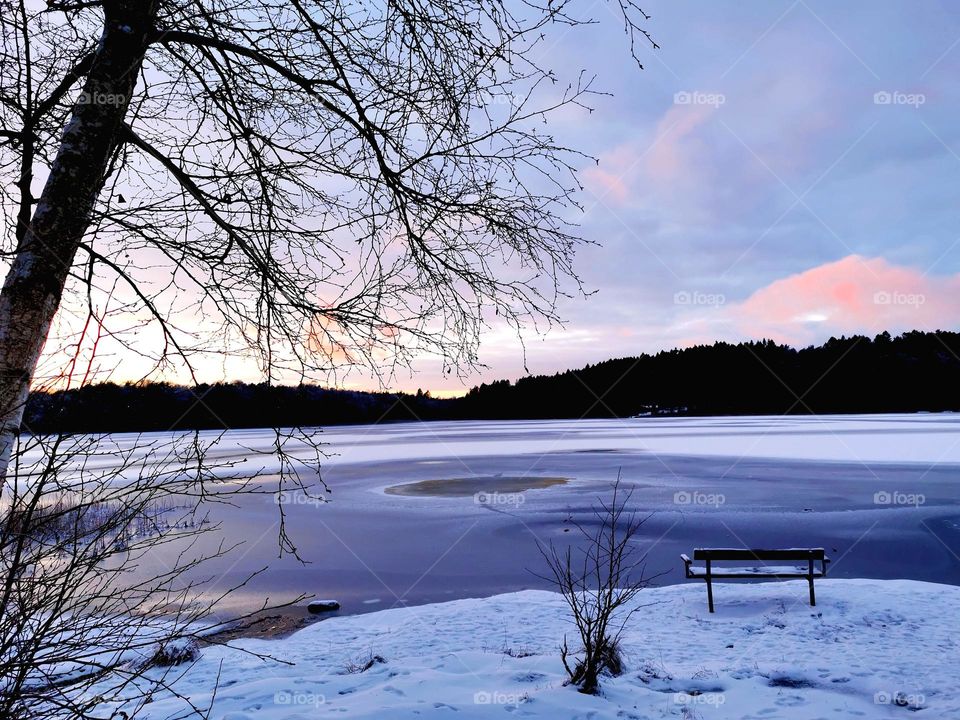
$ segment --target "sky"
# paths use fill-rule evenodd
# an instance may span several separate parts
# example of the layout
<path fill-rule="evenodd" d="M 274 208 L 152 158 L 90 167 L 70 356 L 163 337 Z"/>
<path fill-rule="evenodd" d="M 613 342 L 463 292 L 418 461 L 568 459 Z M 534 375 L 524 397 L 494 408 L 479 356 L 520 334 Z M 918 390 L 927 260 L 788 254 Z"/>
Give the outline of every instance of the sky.
<path fill-rule="evenodd" d="M 387 380 L 386 389 L 458 394 L 481 382 L 561 371 L 612 358 L 712 342 L 765 339 L 803 347 L 841 335 L 959 328 L 960 320 L 960 12 L 956 1 L 826 0 L 641 0 L 659 50 L 637 45 L 642 70 L 633 62 L 614 0 L 585 0 L 576 6 L 597 24 L 548 31 L 535 60 L 557 71 L 558 87 L 576 80 L 582 68 L 596 75 L 596 87 L 606 93 L 592 99 L 593 112 L 568 107 L 550 119 L 550 130 L 560 142 L 598 159 L 582 163 L 582 214 L 572 217 L 588 244 L 578 254 L 576 268 L 589 294 L 562 300 L 558 311 L 566 324 L 541 336 L 530 330 L 521 343 L 509 329 L 494 325 L 484 335 L 478 359 L 486 367 L 460 377 L 444 372 L 439 360 L 425 356 Z M 259 370 L 249 362 L 223 357 L 203 368 L 203 380 L 258 380 Z M 105 354 L 98 379 L 136 379 L 145 371 L 121 353 Z M 343 388 L 382 389 L 379 380 L 355 371 L 337 380 Z"/>
<path fill-rule="evenodd" d="M 581 67 L 596 69 L 598 86 L 612 94 L 595 100 L 593 113 L 569 113 L 553 124 L 559 137 L 600 159 L 583 171 L 585 213 L 579 220 L 583 237 L 598 243 L 579 252 L 577 268 L 593 295 L 563 302 L 564 329 L 526 338 L 526 367 L 532 373 L 550 373 L 610 358 L 722 340 L 771 339 L 804 347 L 842 334 L 954 329 L 960 324 L 960 8 L 953 2 L 687 1 L 643 2 L 659 50 L 640 49 L 643 71 L 631 63 L 621 28 L 602 1 L 593 6 L 600 23 L 551 38 L 544 59 L 568 77 Z M 444 377 L 429 359 L 417 364 L 417 376 L 397 378 L 397 386 L 455 393 L 478 382 L 525 375 L 524 358 L 511 334 L 495 328 L 485 340 L 479 357 L 489 368 L 462 381 Z"/>

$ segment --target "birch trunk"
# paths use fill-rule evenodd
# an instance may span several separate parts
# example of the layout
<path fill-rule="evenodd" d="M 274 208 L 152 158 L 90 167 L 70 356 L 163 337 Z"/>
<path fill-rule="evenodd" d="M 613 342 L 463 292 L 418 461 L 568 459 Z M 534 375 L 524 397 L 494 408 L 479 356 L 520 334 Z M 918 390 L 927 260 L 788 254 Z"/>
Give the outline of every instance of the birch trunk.
<path fill-rule="evenodd" d="M 62 136 L 60 147 L 28 226 L 18 246 L 0 294 L 0 496 L 5 483 L 11 456 L 22 422 L 23 414 L 33 377 L 78 247 L 90 223 L 92 211 L 105 181 L 111 159 L 120 142 L 121 130 L 141 68 L 154 22 L 157 0 L 107 0 L 104 4 L 104 31 L 81 94 Z"/>

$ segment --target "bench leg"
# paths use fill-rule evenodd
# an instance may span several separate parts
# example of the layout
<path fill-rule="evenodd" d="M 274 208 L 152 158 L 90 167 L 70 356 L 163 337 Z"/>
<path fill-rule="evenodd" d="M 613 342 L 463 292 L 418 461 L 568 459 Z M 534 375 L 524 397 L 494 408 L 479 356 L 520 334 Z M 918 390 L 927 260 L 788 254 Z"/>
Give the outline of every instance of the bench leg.
<path fill-rule="evenodd" d="M 708 598 L 708 605 L 710 613 L 715 613 L 712 587 L 712 583 L 709 577 L 706 581 Z"/>
<path fill-rule="evenodd" d="M 808 562 L 809 571 L 809 575 L 808 580 L 809 586 L 810 604 L 812 607 L 816 605 L 815 593 L 814 588 L 814 562 L 811 558 Z"/>

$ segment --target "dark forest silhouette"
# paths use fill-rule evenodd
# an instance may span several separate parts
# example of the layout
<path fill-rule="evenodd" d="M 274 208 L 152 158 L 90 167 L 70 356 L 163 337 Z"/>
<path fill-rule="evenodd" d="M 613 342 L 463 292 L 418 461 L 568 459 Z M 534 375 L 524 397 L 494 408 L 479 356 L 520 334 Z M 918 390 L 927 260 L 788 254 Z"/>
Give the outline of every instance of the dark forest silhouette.
<path fill-rule="evenodd" d="M 50 393 L 33 393 L 27 407 L 26 424 L 33 433 L 66 432 L 102 432 L 330 425 L 414 420 L 624 417 L 641 414 L 680 415 L 858 413 L 960 410 L 960 333 L 912 331 L 896 337 L 883 333 L 872 339 L 862 336 L 833 338 L 822 345 L 798 349 L 768 341 L 735 344 L 719 343 L 612 360 L 547 376 L 529 376 L 512 383 L 505 380 L 479 385 L 462 398 L 437 399 L 427 393 L 405 394 L 334 390 L 311 385 L 273 386 L 262 384 L 225 383 L 188 388 L 162 383 L 116 385 L 109 383 Z"/>

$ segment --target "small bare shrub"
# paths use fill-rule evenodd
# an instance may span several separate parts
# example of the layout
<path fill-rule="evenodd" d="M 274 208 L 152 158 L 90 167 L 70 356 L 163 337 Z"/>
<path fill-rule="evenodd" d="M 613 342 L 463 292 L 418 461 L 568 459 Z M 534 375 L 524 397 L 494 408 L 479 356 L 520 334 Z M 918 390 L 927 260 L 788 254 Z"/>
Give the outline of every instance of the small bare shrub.
<path fill-rule="evenodd" d="M 548 566 L 548 573 L 541 576 L 555 585 L 566 602 L 583 648 L 572 654 L 565 635 L 561 650 L 561 657 L 571 683 L 587 694 L 595 694 L 599 688 L 599 677 L 603 674 L 615 676 L 624 672 L 620 639 L 627 622 L 640 606 L 630 604 L 651 579 L 644 576 L 645 553 L 639 553 L 632 541 L 646 519 L 626 509 L 633 492 L 622 490 L 619 474 L 609 501 L 600 500 L 594 510 L 595 520 L 586 523 L 570 520 L 580 533 L 582 544 L 576 547 L 568 546 L 560 552 L 552 542 L 547 546 L 538 543 L 538 547 Z"/>
<path fill-rule="evenodd" d="M 359 674 L 367 671 L 378 664 L 386 664 L 385 658 L 380 655 L 371 652 L 366 659 L 362 658 L 349 662 L 344 669 L 344 674 Z"/>
<path fill-rule="evenodd" d="M 156 650 L 146 663 L 146 667 L 175 667 L 185 663 L 192 663 L 197 661 L 200 656 L 199 646 L 196 640 L 192 639 L 169 640 L 158 645 Z"/>

